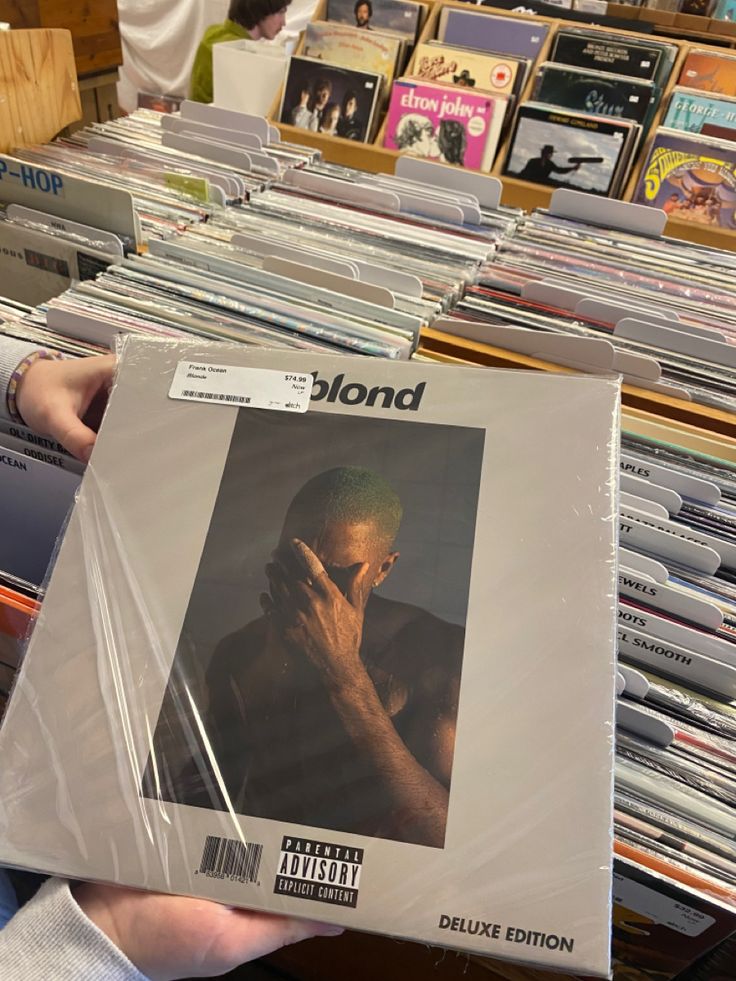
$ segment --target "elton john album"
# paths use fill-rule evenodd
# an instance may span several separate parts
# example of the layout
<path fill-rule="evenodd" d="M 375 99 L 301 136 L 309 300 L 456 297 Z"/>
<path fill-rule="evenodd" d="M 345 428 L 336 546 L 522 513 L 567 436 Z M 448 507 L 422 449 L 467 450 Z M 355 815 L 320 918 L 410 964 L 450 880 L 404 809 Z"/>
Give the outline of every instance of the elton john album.
<path fill-rule="evenodd" d="M 0 734 L 0 864 L 195 896 L 597 977 L 609 971 L 616 560 L 618 380 L 280 351 L 250 351 L 241 345 L 126 339 L 98 440 L 58 554 Z"/>

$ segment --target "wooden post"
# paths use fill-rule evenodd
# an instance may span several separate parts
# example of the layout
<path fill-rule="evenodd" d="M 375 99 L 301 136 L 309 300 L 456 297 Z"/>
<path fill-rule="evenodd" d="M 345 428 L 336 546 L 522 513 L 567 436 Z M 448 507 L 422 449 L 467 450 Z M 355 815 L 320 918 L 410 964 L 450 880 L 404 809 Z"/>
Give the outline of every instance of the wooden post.
<path fill-rule="evenodd" d="M 10 152 L 14 147 L 48 142 L 66 126 L 80 118 L 81 110 L 71 33 L 65 30 L 38 29 L 0 31 L 0 152 Z"/>

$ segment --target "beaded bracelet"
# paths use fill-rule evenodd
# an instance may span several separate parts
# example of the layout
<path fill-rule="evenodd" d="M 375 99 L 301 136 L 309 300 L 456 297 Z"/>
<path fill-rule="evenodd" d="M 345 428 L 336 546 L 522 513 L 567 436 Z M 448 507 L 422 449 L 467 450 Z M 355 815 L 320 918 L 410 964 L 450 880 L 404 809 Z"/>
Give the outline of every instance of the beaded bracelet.
<path fill-rule="evenodd" d="M 54 360 L 60 359 L 64 356 L 59 352 L 44 349 L 40 349 L 33 352 L 21 361 L 12 373 L 7 389 L 6 402 L 9 416 L 14 421 L 24 425 L 24 421 L 17 407 L 17 392 L 20 381 L 34 363 L 41 359 Z"/>

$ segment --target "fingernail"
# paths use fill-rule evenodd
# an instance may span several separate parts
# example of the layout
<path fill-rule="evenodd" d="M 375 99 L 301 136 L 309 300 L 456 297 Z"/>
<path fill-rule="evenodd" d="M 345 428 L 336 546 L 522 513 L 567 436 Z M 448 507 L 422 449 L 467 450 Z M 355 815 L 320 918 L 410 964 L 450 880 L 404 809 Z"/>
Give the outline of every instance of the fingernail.
<path fill-rule="evenodd" d="M 343 927 L 323 924 L 319 929 L 318 935 L 327 937 L 332 936 L 337 936 L 342 935 L 345 931 Z"/>

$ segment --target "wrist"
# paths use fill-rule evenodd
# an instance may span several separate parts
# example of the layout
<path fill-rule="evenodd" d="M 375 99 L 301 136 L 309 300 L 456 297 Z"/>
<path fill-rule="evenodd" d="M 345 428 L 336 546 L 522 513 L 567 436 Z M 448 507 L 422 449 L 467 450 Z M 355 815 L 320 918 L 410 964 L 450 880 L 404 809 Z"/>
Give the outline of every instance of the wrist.
<path fill-rule="evenodd" d="M 43 360 L 60 360 L 63 356 L 61 352 L 45 349 L 38 349 L 25 357 L 16 367 L 11 375 L 6 394 L 6 405 L 9 417 L 14 421 L 25 425 L 23 417 L 18 404 L 29 373 L 35 364 Z"/>

